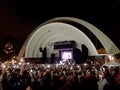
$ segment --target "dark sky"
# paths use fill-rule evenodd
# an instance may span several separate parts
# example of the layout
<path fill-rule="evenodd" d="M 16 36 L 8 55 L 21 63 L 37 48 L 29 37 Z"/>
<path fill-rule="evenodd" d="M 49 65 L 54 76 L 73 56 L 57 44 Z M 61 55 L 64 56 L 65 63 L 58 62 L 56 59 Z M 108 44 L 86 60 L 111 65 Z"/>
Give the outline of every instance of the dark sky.
<path fill-rule="evenodd" d="M 49 19 L 62 16 L 70 16 L 82 19 L 92 24 L 98 28 L 105 33 L 108 37 L 112 39 L 115 44 L 119 47 L 120 47 L 120 12 L 120 0 L 1 0 L 0 3 L 0 40 L 1 40 L 8 35 L 11 35 L 17 38 L 23 42 L 21 43 L 23 43 L 29 34 L 39 25 Z"/>

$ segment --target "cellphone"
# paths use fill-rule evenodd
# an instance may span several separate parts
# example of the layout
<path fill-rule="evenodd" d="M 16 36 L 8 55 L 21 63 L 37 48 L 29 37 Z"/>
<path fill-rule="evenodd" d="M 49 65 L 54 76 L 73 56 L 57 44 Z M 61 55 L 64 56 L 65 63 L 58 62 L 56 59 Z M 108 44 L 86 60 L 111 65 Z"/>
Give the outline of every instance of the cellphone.
<path fill-rule="evenodd" d="M 17 82 L 18 87 L 20 84 L 20 82 Z"/>

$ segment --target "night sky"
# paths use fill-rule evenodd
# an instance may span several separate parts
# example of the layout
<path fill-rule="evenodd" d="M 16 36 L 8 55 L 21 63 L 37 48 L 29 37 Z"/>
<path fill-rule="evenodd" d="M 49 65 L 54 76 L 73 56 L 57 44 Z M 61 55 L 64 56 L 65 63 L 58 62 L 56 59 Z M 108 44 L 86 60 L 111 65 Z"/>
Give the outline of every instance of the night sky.
<path fill-rule="evenodd" d="M 3 40 L 6 36 L 11 35 L 17 38 L 23 43 L 30 33 L 39 25 L 47 20 L 57 17 L 64 16 L 69 16 L 79 18 L 84 20 L 92 24 L 98 28 L 102 31 L 119 47 L 120 47 L 120 12 L 120 0 L 0 0 L 0 40 Z"/>

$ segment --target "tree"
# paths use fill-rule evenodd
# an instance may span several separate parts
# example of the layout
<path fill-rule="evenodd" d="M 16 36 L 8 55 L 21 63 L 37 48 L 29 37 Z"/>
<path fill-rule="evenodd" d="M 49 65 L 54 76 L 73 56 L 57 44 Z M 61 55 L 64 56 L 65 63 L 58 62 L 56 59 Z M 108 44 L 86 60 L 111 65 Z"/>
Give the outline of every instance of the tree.
<path fill-rule="evenodd" d="M 20 49 L 20 44 L 18 43 L 20 43 L 18 39 L 17 38 L 10 35 L 9 34 L 6 38 L 5 36 L 5 40 L 4 38 L 2 45 L 1 43 L 2 46 L 0 50 L 2 51 L 0 51 L 1 53 L 2 58 L 1 56 L 2 60 L 3 61 L 9 60 L 15 55 L 17 55 Z"/>

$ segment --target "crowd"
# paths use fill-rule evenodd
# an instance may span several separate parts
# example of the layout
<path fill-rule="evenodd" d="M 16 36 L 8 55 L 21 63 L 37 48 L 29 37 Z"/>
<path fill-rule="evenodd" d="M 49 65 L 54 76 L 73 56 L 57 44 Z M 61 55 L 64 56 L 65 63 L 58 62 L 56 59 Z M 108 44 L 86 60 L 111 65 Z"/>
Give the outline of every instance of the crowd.
<path fill-rule="evenodd" d="M 13 66 L 5 67 L 0 69 L 0 90 L 120 90 L 120 72 L 119 67 L 111 67 L 111 68 L 100 66 L 99 67 L 93 66 L 81 66 L 80 64 L 68 65 L 59 65 L 57 64 L 53 65 L 47 64 L 43 64 L 37 65 L 29 64 L 29 65 Z"/>

